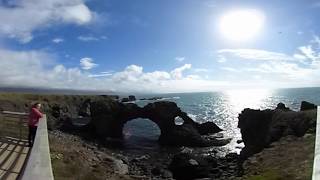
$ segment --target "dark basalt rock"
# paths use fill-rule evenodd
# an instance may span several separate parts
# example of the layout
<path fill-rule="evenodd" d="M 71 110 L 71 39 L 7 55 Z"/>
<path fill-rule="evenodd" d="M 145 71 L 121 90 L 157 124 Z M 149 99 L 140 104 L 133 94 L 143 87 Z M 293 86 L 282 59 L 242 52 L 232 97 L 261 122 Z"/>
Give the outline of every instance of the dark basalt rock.
<path fill-rule="evenodd" d="M 142 98 L 139 100 L 159 100 L 164 98 L 162 97 L 153 97 L 149 98 Z"/>
<path fill-rule="evenodd" d="M 121 102 L 129 102 L 136 101 L 136 97 L 133 95 L 129 95 L 128 97 L 122 98 Z"/>
<path fill-rule="evenodd" d="M 304 101 L 302 101 L 301 104 L 300 111 L 310 110 L 318 108 L 317 107 L 317 106 L 311 103 Z"/>
<path fill-rule="evenodd" d="M 159 142 L 164 145 L 183 146 L 197 146 L 224 145 L 220 143 L 222 142 L 206 140 L 200 136 L 204 134 L 216 133 L 222 131 L 218 126 L 213 123 L 209 123 L 199 124 L 195 122 L 173 102 L 162 101 L 151 103 L 142 108 L 132 103 L 127 103 L 125 104 L 114 101 L 106 101 L 101 100 L 92 102 L 90 106 L 91 112 L 91 120 L 90 125 L 93 133 L 100 137 L 105 137 L 122 138 L 123 134 L 122 133 L 123 127 L 125 123 L 133 119 L 140 118 L 144 118 L 149 119 L 158 125 L 159 129 L 161 130 L 161 134 L 159 138 Z M 185 121 L 182 125 L 176 125 L 174 119 L 179 116 Z"/>
<path fill-rule="evenodd" d="M 128 97 L 129 101 L 135 101 L 136 99 L 137 98 L 133 95 L 131 95 Z"/>
<path fill-rule="evenodd" d="M 291 110 L 287 107 L 286 107 L 284 103 L 278 103 L 277 107 L 275 108 L 278 110 L 289 111 Z"/>
<path fill-rule="evenodd" d="M 242 149 L 241 154 L 245 158 L 249 157 L 251 155 L 260 151 L 270 142 L 269 129 L 268 129 L 271 123 L 272 115 L 273 114 L 271 110 L 263 110 L 265 111 L 249 109 L 244 109 L 239 116 L 238 127 L 240 128 L 242 136 L 242 139 L 245 145 L 246 146 Z"/>
<path fill-rule="evenodd" d="M 210 171 L 209 163 L 204 159 L 190 154 L 184 153 L 179 153 L 181 154 L 176 154 L 173 158 L 169 166 L 170 171 L 173 173 L 173 178 L 179 180 L 190 180 L 198 178 L 205 178 L 209 177 Z"/>
<path fill-rule="evenodd" d="M 86 99 L 81 105 L 79 109 L 78 115 L 84 117 L 90 117 L 91 115 L 90 108 L 90 104 L 91 100 L 90 99 Z"/>
<path fill-rule="evenodd" d="M 240 154 L 241 158 L 245 159 L 254 154 L 259 152 L 263 149 L 268 146 L 273 142 L 278 140 L 282 137 L 288 135 L 294 135 L 299 137 L 304 135 L 311 126 L 311 118 L 305 115 L 305 113 L 301 112 L 290 111 L 290 110 L 281 104 L 274 110 L 262 110 L 244 109 L 239 116 L 238 126 L 241 131 L 243 141 L 245 146 L 242 150 Z"/>
<path fill-rule="evenodd" d="M 195 124 L 199 133 L 202 135 L 213 133 L 219 132 L 223 130 L 222 129 L 218 127 L 215 123 L 211 122 L 204 122 L 206 123 L 199 124 Z"/>
<path fill-rule="evenodd" d="M 121 102 L 129 102 L 129 98 L 122 98 Z"/>

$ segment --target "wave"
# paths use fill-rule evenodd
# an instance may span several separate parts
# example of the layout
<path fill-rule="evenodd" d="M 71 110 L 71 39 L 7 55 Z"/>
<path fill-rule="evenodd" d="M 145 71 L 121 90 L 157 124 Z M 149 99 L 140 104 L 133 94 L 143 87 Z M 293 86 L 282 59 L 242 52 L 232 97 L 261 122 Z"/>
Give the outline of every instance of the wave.
<path fill-rule="evenodd" d="M 165 100 L 176 99 L 180 99 L 180 97 L 164 97 L 156 100 L 158 101 Z"/>

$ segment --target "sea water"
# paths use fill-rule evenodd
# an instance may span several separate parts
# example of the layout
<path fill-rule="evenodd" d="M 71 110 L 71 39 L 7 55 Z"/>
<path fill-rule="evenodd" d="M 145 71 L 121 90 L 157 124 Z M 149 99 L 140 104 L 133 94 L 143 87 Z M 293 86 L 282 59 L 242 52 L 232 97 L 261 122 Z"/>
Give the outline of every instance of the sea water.
<path fill-rule="evenodd" d="M 300 108 L 301 101 L 307 101 L 315 104 L 320 105 L 320 88 L 296 88 L 294 89 L 289 89 L 267 90 L 263 89 L 237 90 L 233 90 L 217 92 L 189 93 L 162 94 L 150 95 L 141 95 L 137 96 L 137 99 L 155 97 L 155 96 L 164 98 L 150 101 L 146 100 L 139 101 L 138 99 L 135 103 L 142 107 L 151 102 L 165 100 L 174 102 L 195 121 L 200 123 L 207 122 L 213 122 L 223 129 L 224 138 L 232 138 L 231 143 L 219 149 L 225 152 L 239 152 L 243 144 L 238 144 L 235 142 L 241 138 L 240 129 L 237 127 L 238 123 L 238 116 L 244 108 L 263 109 L 274 109 L 280 101 L 293 110 L 299 110 Z M 156 124 L 146 119 L 136 119 L 127 123 L 124 128 L 125 142 L 127 148 L 139 150 L 140 149 L 153 149 L 158 148 L 157 140 L 160 134 L 160 131 Z"/>

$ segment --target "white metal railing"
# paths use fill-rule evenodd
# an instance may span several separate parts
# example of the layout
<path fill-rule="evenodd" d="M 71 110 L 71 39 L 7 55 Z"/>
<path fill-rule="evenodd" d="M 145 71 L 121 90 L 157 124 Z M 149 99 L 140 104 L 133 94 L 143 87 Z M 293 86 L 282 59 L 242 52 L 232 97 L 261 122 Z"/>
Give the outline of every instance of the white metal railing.
<path fill-rule="evenodd" d="M 49 180 L 53 180 L 53 174 L 51 164 L 51 162 L 49 144 L 47 128 L 47 122 L 46 115 L 45 115 L 40 119 L 34 143 L 24 171 L 22 176 L 22 180 L 33 180 L 37 179 L 42 180 L 42 179 Z"/>
<path fill-rule="evenodd" d="M 314 156 L 314 160 L 313 171 L 312 180 L 319 180 L 320 178 L 320 106 L 318 106 L 317 111 L 317 116 L 316 131 L 315 148 Z"/>

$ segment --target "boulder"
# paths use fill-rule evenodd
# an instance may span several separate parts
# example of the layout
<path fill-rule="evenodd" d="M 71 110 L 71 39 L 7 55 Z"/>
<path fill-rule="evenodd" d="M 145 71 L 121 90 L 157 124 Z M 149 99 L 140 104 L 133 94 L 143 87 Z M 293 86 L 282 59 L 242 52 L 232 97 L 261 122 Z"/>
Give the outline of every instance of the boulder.
<path fill-rule="evenodd" d="M 128 96 L 129 101 L 135 101 L 136 99 L 137 98 L 133 95 L 129 95 L 129 98 Z"/>
<path fill-rule="evenodd" d="M 317 106 L 311 103 L 304 101 L 302 101 L 301 104 L 300 111 L 310 110 L 318 108 L 317 107 Z"/>
<path fill-rule="evenodd" d="M 129 98 L 122 98 L 121 102 L 129 102 Z"/>
<path fill-rule="evenodd" d="M 199 123 L 197 123 L 187 115 L 188 114 L 184 112 L 180 112 L 179 115 L 183 120 L 184 122 L 184 124 L 192 124 L 190 125 L 195 126 L 199 133 L 202 135 L 212 134 L 217 133 L 222 131 L 222 129 L 218 127 L 215 123 L 211 122 Z"/>
<path fill-rule="evenodd" d="M 129 95 L 128 97 L 122 98 L 121 102 L 131 102 L 136 100 L 136 97 L 133 95 Z"/>
<path fill-rule="evenodd" d="M 198 132 L 202 135 L 208 134 L 217 133 L 222 131 L 222 129 L 218 127 L 215 123 L 211 122 L 207 122 L 200 124 L 196 124 Z"/>
<path fill-rule="evenodd" d="M 205 178 L 209 177 L 210 171 L 209 163 L 204 159 L 190 154 L 183 153 L 179 153 L 174 156 L 169 166 L 170 171 L 173 173 L 173 178 L 179 180 L 190 180 L 198 178 Z"/>
<path fill-rule="evenodd" d="M 291 110 L 287 107 L 286 107 L 284 103 L 278 103 L 276 109 L 278 110 L 289 111 Z"/>
<path fill-rule="evenodd" d="M 173 175 L 172 174 L 169 170 L 161 168 L 162 167 L 156 167 L 152 169 L 151 172 L 153 175 L 160 176 L 166 179 L 172 179 Z"/>

